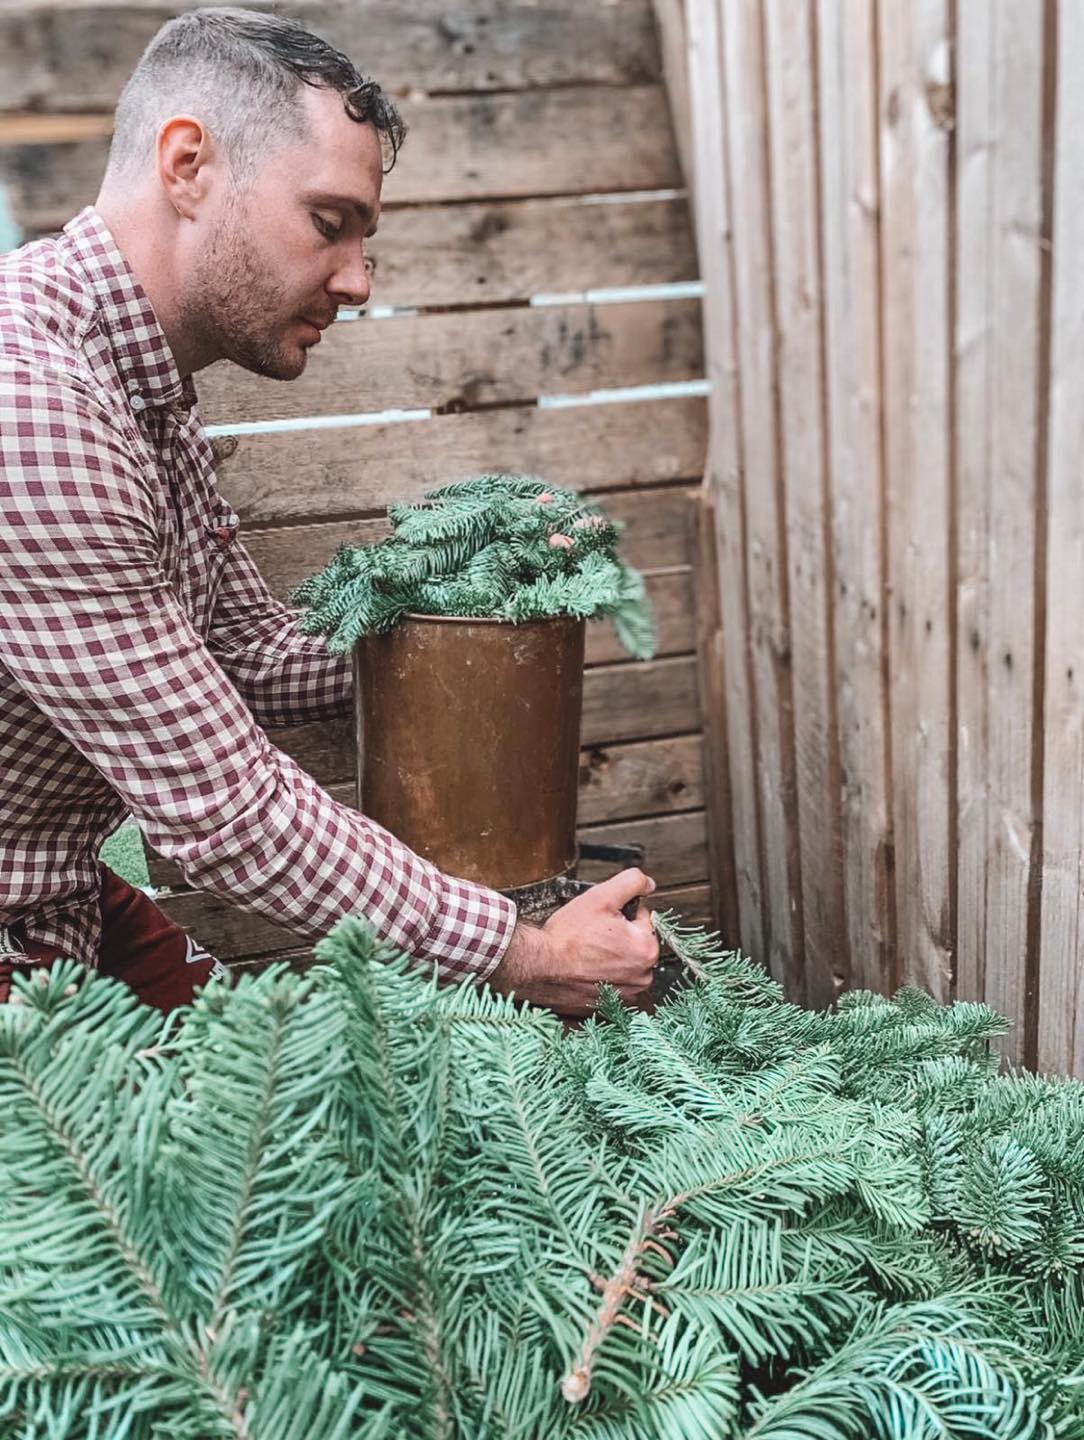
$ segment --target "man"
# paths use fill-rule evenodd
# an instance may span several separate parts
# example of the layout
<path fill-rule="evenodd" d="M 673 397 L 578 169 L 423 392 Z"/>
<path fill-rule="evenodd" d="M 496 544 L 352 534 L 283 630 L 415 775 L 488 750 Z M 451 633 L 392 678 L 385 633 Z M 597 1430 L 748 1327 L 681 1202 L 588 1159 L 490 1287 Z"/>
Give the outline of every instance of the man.
<path fill-rule="evenodd" d="M 171 1010 L 221 968 L 146 898 L 96 862 L 99 843 L 130 811 L 156 851 L 176 861 L 186 878 L 315 941 L 344 913 L 364 913 L 379 932 L 450 979 L 467 975 L 564 1013 L 587 1013 L 603 980 L 631 998 L 647 987 L 658 950 L 645 907 L 629 922 L 620 907 L 655 887 L 639 870 L 628 870 L 568 905 L 540 929 L 518 923 L 513 904 L 495 892 L 442 874 L 374 823 L 336 803 L 267 739 L 260 726 L 327 719 L 350 708 L 350 670 L 318 641 L 298 635 L 293 614 L 271 598 L 236 533 L 237 517 L 218 493 L 192 375 L 220 358 L 272 379 L 294 380 L 340 305 L 363 306 L 370 295 L 364 248 L 377 223 L 386 150 L 393 161 L 404 131 L 392 104 L 341 55 L 294 23 L 233 9 L 196 11 L 168 23 L 152 41 L 119 100 L 108 167 L 97 201 L 53 238 L 26 245 L 0 262 L 0 991 L 9 988 L 12 969 L 68 955 L 122 978 L 147 1002 Z"/>

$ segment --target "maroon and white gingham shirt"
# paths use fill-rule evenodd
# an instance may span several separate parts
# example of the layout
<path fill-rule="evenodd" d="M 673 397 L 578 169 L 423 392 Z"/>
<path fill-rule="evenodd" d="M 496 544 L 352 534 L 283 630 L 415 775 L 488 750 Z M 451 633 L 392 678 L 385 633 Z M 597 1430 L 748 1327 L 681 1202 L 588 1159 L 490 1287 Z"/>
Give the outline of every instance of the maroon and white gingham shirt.
<path fill-rule="evenodd" d="M 271 745 L 261 725 L 314 721 L 343 713 L 350 705 L 349 665 L 296 630 L 294 613 L 273 599 L 236 534 L 238 517 L 219 494 L 191 377 L 182 380 L 151 306 L 98 213 L 88 207 L 58 237 L 33 242 L 0 259 L 0 930 L 22 920 L 27 935 L 93 966 L 100 944 L 96 853 L 101 841 L 131 812 L 153 849 L 178 863 L 189 884 L 215 892 L 313 941 L 345 913 L 364 914 L 380 933 L 449 976 L 489 974 L 503 954 L 515 925 L 515 906 L 492 890 L 443 875 L 375 823 L 333 801 L 294 761 Z"/>

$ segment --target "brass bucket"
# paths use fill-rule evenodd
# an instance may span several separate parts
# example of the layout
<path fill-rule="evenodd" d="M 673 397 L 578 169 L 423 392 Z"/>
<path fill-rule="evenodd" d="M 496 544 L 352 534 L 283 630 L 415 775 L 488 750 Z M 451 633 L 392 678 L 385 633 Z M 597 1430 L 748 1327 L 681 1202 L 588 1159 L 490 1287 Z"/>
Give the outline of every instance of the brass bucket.
<path fill-rule="evenodd" d="M 492 619 L 409 615 L 386 635 L 362 637 L 354 654 L 360 809 L 446 873 L 506 890 L 571 873 L 576 863 L 576 817 L 586 622 L 569 616 L 517 625 Z"/>

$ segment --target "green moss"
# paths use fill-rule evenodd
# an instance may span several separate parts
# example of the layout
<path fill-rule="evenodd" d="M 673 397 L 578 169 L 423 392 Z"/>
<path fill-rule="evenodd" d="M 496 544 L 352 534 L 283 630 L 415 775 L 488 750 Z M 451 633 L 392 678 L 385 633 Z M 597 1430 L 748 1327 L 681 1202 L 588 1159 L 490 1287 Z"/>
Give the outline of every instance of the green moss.
<path fill-rule="evenodd" d="M 99 859 L 115 873 L 132 885 L 139 887 L 149 886 L 150 881 L 141 832 L 133 822 L 127 822 L 103 843 L 99 853 Z"/>

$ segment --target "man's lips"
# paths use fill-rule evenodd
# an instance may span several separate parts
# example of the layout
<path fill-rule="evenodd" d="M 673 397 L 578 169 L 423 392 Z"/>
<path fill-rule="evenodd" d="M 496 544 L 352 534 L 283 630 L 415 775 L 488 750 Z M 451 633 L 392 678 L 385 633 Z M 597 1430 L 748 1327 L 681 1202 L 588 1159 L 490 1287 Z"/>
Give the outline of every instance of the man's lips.
<path fill-rule="evenodd" d="M 322 320 L 316 320 L 303 316 L 299 318 L 301 322 L 306 325 L 315 332 L 317 341 L 321 338 L 321 332 L 331 324 L 334 317 Z"/>

